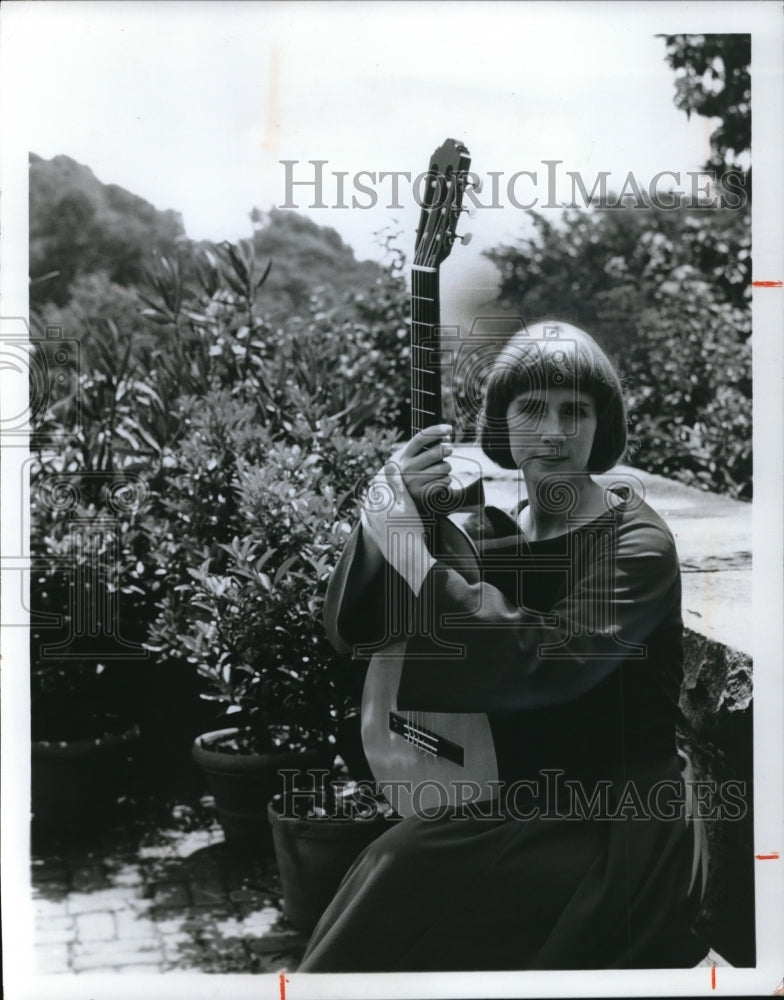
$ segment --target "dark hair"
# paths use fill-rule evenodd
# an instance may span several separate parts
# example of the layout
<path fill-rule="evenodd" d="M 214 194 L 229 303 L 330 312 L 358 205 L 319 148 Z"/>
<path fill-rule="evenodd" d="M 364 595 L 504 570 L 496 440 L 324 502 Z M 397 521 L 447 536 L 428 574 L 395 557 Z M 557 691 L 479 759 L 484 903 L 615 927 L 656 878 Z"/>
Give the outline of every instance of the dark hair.
<path fill-rule="evenodd" d="M 595 341 L 585 332 L 569 324 L 544 320 L 513 336 L 501 351 L 488 375 L 484 391 L 484 404 L 477 421 L 477 439 L 485 454 L 504 469 L 517 468 L 511 454 L 506 414 L 510 402 L 518 395 L 527 391 L 554 388 L 575 388 L 592 396 L 596 405 L 597 427 L 587 471 L 591 473 L 602 473 L 613 467 L 625 453 L 627 438 L 625 408 L 620 380 L 610 361 Z"/>

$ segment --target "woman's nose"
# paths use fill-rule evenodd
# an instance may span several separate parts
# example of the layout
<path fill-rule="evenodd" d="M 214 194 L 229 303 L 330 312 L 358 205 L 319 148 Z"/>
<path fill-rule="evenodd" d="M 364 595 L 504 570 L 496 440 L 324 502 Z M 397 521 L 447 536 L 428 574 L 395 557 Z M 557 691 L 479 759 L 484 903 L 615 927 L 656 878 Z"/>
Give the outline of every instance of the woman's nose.
<path fill-rule="evenodd" d="M 539 428 L 542 439 L 546 441 L 555 443 L 563 441 L 566 436 L 565 430 L 560 419 L 556 414 L 551 415 L 544 415 Z"/>

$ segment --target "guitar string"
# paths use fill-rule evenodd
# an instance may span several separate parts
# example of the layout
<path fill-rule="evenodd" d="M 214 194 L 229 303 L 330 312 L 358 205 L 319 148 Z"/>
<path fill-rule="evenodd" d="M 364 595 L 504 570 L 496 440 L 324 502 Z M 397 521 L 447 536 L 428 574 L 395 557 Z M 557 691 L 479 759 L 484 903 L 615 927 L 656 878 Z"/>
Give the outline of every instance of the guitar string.
<path fill-rule="evenodd" d="M 415 271 L 412 277 L 412 345 L 411 368 L 412 391 L 412 429 L 415 433 L 423 428 L 426 423 L 425 419 L 421 419 L 431 414 L 423 405 L 422 394 L 427 391 L 425 385 L 430 387 L 429 394 L 435 404 L 437 398 L 435 392 L 434 379 L 429 363 L 429 352 L 418 340 L 423 334 L 432 336 L 434 324 L 422 319 L 427 313 L 428 306 L 434 311 L 436 307 L 435 295 L 425 293 L 434 289 L 426 288 L 423 273 Z M 418 732 L 423 728 L 424 720 L 422 713 L 410 713 L 408 719 L 408 738 L 411 745 L 421 753 L 421 743 Z"/>
<path fill-rule="evenodd" d="M 427 276 L 433 287 L 428 287 L 423 272 L 413 271 L 412 279 L 411 388 L 412 430 L 414 434 L 426 427 L 426 421 L 418 419 L 419 416 L 441 420 L 440 376 L 431 361 L 433 348 L 428 348 L 416 341 L 424 327 L 434 340 L 436 323 L 424 321 L 419 317 L 426 311 L 428 302 L 434 314 L 438 310 L 437 287 L 437 273 Z M 422 712 L 408 713 L 408 739 L 419 751 L 437 757 L 437 743 L 426 726 L 426 715 Z M 435 267 L 438 249 L 437 236 L 437 227 L 430 227 L 430 238 L 425 254 L 426 266 Z M 425 406 L 425 395 L 434 401 L 432 409 Z M 446 216 L 446 208 L 435 209 Z M 431 186 L 439 186 L 434 179 Z"/>

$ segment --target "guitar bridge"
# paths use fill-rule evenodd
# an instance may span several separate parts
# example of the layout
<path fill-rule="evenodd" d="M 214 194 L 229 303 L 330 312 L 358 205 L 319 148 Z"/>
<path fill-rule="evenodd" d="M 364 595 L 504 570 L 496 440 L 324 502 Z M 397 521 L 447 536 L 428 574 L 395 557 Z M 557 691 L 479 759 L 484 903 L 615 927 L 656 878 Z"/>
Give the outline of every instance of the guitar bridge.
<path fill-rule="evenodd" d="M 424 727 L 415 725 L 400 714 L 393 712 L 389 712 L 389 730 L 405 739 L 413 747 L 426 755 L 451 761 L 459 766 L 464 766 L 464 749 L 456 743 Z"/>

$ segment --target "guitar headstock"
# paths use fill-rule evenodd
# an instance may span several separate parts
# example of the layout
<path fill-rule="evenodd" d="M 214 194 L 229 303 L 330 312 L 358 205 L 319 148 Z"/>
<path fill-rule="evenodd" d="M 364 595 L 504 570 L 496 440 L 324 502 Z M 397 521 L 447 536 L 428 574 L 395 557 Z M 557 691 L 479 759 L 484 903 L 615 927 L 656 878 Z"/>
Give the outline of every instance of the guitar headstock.
<path fill-rule="evenodd" d="M 468 180 L 467 174 L 470 164 L 470 153 L 460 141 L 448 139 L 433 153 L 421 191 L 422 209 L 416 237 L 414 264 L 422 266 L 437 267 L 449 254 L 456 237 L 455 232 L 460 213 L 463 193 Z"/>

